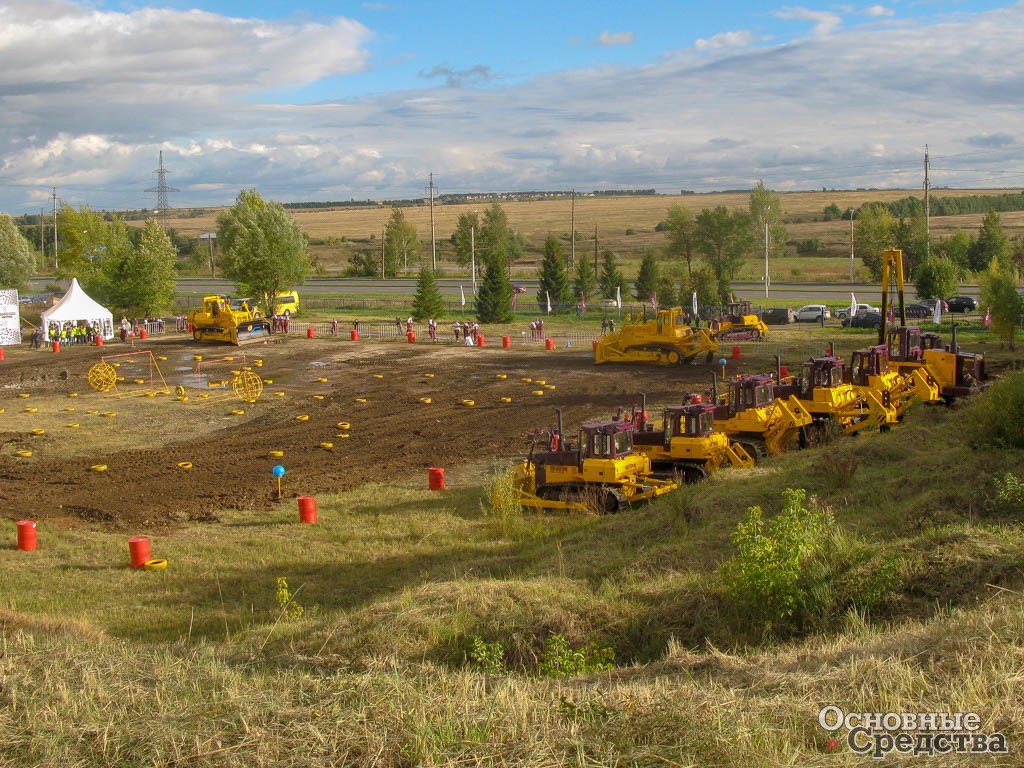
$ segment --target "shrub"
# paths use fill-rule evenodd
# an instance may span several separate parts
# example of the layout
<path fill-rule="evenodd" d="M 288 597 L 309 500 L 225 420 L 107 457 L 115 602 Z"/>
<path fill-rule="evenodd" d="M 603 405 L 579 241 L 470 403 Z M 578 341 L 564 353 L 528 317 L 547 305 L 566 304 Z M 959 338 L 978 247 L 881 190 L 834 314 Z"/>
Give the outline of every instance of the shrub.
<path fill-rule="evenodd" d="M 468 655 L 468 660 L 471 667 L 480 672 L 487 674 L 498 674 L 504 672 L 505 650 L 500 640 L 489 643 L 476 635 L 471 642 L 471 646 Z"/>
<path fill-rule="evenodd" d="M 721 573 L 727 592 L 744 612 L 771 625 L 780 622 L 790 622 L 806 599 L 804 578 L 828 541 L 833 523 L 830 513 L 804 507 L 806 491 L 802 489 L 785 489 L 783 509 L 778 516 L 765 521 L 763 511 L 758 505 L 749 509 L 746 519 L 739 524 L 732 538 L 739 552 L 723 568 Z"/>
<path fill-rule="evenodd" d="M 975 398 L 970 404 L 965 422 L 972 425 L 970 441 L 976 446 L 989 446 L 1001 448 L 1024 448 L 1024 374 L 1016 373 L 994 383 L 983 396 Z"/>
<path fill-rule="evenodd" d="M 547 677 L 563 678 L 613 669 L 614 651 L 610 648 L 600 648 L 592 642 L 581 648 L 574 649 L 563 635 L 553 634 L 546 639 L 539 655 L 540 675 Z"/>

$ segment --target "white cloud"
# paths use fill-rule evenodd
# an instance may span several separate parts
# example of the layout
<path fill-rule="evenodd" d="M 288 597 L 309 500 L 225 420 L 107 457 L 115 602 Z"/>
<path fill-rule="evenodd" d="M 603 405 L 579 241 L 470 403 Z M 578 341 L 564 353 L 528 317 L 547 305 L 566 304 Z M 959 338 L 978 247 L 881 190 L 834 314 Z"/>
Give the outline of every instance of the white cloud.
<path fill-rule="evenodd" d="M 872 18 L 885 17 L 890 17 L 895 15 L 895 13 L 892 9 L 882 5 L 874 5 L 862 10 L 859 15 Z"/>
<path fill-rule="evenodd" d="M 635 33 L 631 31 L 616 33 L 611 33 L 607 31 L 603 31 L 598 40 L 598 44 L 602 46 L 614 46 L 633 45 L 635 42 Z"/>
<path fill-rule="evenodd" d="M 800 7 L 784 7 L 772 14 L 783 20 L 809 21 L 813 24 L 812 33 L 817 36 L 823 36 L 832 34 L 838 30 L 842 23 L 842 17 L 838 14 L 826 11 L 818 11 Z"/>
<path fill-rule="evenodd" d="M 113 14 L 58 2 L 9 0 L 0 10 L 0 208 L 16 213 L 37 210 L 55 186 L 62 198 L 96 207 L 144 207 L 161 149 L 175 206 L 231 203 L 240 188 L 254 187 L 275 200 L 317 200 L 421 195 L 430 172 L 445 191 L 641 187 L 663 190 L 740 188 L 761 180 L 777 190 L 920 184 L 924 144 L 949 185 L 959 177 L 980 183 L 991 169 L 998 185 L 1024 185 L 1019 139 L 1012 126 L 1024 125 L 1024 62 L 1019 55 L 1024 23 L 1019 5 L 982 15 L 959 15 L 926 26 L 909 20 L 889 27 L 853 27 L 780 45 L 755 47 L 754 33 L 742 31 L 713 36 L 653 65 L 558 72 L 508 87 L 431 87 L 314 104 L 263 103 L 259 90 L 288 77 L 304 82 L 364 67 L 370 31 L 347 20 L 272 24 L 195 12 L 143 11 Z M 453 84 L 485 72 L 439 69 L 424 73 Z M 58 42 L 40 42 L 44 26 Z"/>

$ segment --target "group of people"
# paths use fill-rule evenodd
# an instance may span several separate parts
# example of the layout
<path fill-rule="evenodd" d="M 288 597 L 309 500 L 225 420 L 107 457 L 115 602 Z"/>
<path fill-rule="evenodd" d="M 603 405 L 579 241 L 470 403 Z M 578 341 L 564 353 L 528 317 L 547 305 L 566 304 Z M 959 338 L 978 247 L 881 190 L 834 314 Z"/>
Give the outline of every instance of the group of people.
<path fill-rule="evenodd" d="M 602 335 L 606 333 L 613 333 L 615 330 L 615 320 L 606 317 L 602 319 L 601 329 Z"/>
<path fill-rule="evenodd" d="M 34 328 L 30 342 L 33 349 L 41 349 L 44 343 L 52 345 L 56 342 L 64 346 L 69 346 L 83 344 L 93 344 L 98 335 L 109 336 L 112 329 L 109 320 L 96 320 L 92 321 L 80 321 L 50 322 L 46 328 Z"/>
<path fill-rule="evenodd" d="M 479 324 L 475 321 L 469 323 L 465 322 L 454 321 L 452 325 L 455 343 L 458 343 L 460 339 L 460 332 L 466 346 L 477 346 L 479 338 Z"/>
<path fill-rule="evenodd" d="M 539 318 L 530 322 L 530 327 L 531 339 L 535 341 L 543 339 L 544 335 L 544 319 Z"/>

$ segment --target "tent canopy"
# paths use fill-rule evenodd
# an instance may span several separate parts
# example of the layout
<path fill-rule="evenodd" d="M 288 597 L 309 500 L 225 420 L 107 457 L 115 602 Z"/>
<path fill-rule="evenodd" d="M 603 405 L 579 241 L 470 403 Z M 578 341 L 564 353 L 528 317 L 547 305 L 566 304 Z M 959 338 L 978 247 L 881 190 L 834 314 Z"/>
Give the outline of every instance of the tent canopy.
<path fill-rule="evenodd" d="M 73 278 L 70 287 L 62 298 L 47 310 L 41 313 L 41 325 L 45 330 L 52 322 L 62 325 L 66 322 L 77 324 L 81 322 L 87 322 L 99 331 L 105 339 L 113 338 L 114 333 L 112 313 L 100 304 L 87 295 L 78 283 L 77 278 Z"/>

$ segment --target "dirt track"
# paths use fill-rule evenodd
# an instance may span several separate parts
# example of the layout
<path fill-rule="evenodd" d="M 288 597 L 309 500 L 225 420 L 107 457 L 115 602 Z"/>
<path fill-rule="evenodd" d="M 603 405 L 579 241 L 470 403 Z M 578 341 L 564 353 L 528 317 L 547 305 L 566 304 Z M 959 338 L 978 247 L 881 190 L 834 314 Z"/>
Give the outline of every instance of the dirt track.
<path fill-rule="evenodd" d="M 445 467 L 448 487 L 480 481 L 489 468 L 525 455 L 529 430 L 553 424 L 555 408 L 562 408 L 567 433 L 584 420 L 609 416 L 616 407 L 634 403 L 642 390 L 652 403 L 678 402 L 681 391 L 707 387 L 711 371 L 702 366 L 675 368 L 594 366 L 589 350 L 563 349 L 548 351 L 538 345 L 472 348 L 442 344 L 295 338 L 241 348 L 197 344 L 174 334 L 136 346 L 72 347 L 58 353 L 9 348 L 0 368 L 0 501 L 6 518 L 55 519 L 107 526 L 157 525 L 216 518 L 218 509 L 265 509 L 278 499 L 272 467 L 284 465 L 283 498 L 340 491 L 373 482 L 426 486 L 429 467 Z M 269 382 L 258 401 L 249 405 L 231 397 L 216 380 L 232 378 L 229 369 L 257 363 L 253 370 Z M 118 398 L 89 387 L 88 371 L 104 358 L 119 362 Z M 163 386 L 150 384 L 150 350 L 171 394 L 143 395 Z M 177 386 L 185 386 L 186 402 L 176 397 Z M 28 449 L 33 455 L 19 459 L 16 452 Z"/>

